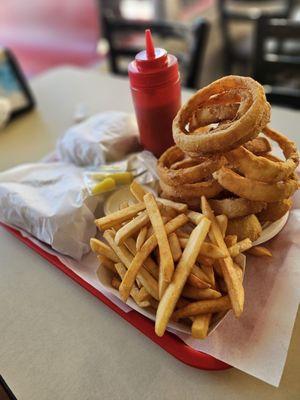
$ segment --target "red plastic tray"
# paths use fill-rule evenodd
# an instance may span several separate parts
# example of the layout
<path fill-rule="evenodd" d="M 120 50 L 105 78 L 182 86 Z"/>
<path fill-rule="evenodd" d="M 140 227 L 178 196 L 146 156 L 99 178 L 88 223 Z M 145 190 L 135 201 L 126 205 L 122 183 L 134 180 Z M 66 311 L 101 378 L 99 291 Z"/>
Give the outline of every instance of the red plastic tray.
<path fill-rule="evenodd" d="M 66 266 L 55 256 L 48 253 L 32 242 L 30 239 L 23 237 L 19 231 L 0 223 L 5 229 L 36 252 L 79 284 L 91 293 L 123 318 L 166 351 L 184 363 L 196 368 L 206 370 L 222 370 L 230 368 L 231 366 L 211 356 L 196 350 L 188 346 L 179 338 L 175 335 L 167 331 L 163 337 L 159 337 L 154 333 L 154 322 L 133 310 L 127 313 L 122 310 L 108 299 L 103 294 L 81 278 Z"/>

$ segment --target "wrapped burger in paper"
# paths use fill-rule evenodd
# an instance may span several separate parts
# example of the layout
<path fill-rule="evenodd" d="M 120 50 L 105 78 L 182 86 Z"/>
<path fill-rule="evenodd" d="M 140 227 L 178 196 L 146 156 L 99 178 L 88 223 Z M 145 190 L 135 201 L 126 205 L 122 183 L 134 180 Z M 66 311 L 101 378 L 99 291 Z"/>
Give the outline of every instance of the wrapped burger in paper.
<path fill-rule="evenodd" d="M 97 232 L 94 225 L 94 213 L 99 200 L 95 197 L 88 197 L 83 180 L 83 171 L 74 165 L 58 162 L 53 163 L 47 163 L 27 164 L 13 168 L 0 174 L 0 220 L 13 226 L 21 228 L 30 233 L 35 237 L 44 242 L 60 253 L 79 259 L 89 251 L 89 237 Z"/>
<path fill-rule="evenodd" d="M 59 160 L 79 166 L 99 166 L 111 162 L 121 160 L 128 154 L 139 150 L 138 129 L 134 115 L 123 112 L 113 111 L 98 113 L 83 122 L 70 127 L 58 142 L 57 145 L 56 153 Z"/>

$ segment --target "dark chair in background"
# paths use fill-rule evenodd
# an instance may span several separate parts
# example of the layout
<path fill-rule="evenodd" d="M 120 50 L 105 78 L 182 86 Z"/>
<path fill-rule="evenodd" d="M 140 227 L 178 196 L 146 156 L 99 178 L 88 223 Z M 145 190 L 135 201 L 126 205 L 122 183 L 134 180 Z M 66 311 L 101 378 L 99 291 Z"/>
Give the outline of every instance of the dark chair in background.
<path fill-rule="evenodd" d="M 264 17 L 260 17 L 257 22 L 255 34 L 255 46 L 253 56 L 253 77 L 265 86 L 268 99 L 272 103 L 300 108 L 300 22 L 282 19 L 269 19 Z"/>
<path fill-rule="evenodd" d="M 295 0 L 266 0 L 262 1 L 252 0 L 218 0 L 219 13 L 220 19 L 220 24 L 223 41 L 224 61 L 224 74 L 232 73 L 235 65 L 240 63 L 244 65 L 250 62 L 253 49 L 253 39 L 252 30 L 258 17 L 273 18 L 289 18 L 293 9 Z M 230 27 L 238 31 L 238 23 L 244 22 L 244 29 L 248 22 L 248 30 L 243 29 L 238 35 L 232 35 Z M 243 71 L 244 74 L 249 71 Z"/>
<path fill-rule="evenodd" d="M 150 28 L 155 42 L 156 47 L 166 47 L 167 50 L 177 56 L 180 68 L 183 78 L 183 85 L 188 88 L 195 89 L 199 87 L 200 74 L 209 30 L 209 24 L 203 19 L 199 19 L 190 27 L 181 24 L 156 21 L 140 21 L 126 20 L 106 15 L 102 17 L 104 32 L 103 33 L 109 44 L 109 61 L 111 72 L 118 74 L 127 75 L 127 67 L 129 59 L 133 59 L 136 54 L 143 49 L 145 45 L 143 36 L 145 29 Z M 165 41 L 162 45 L 161 40 Z M 125 57 L 126 63 L 123 62 Z"/>

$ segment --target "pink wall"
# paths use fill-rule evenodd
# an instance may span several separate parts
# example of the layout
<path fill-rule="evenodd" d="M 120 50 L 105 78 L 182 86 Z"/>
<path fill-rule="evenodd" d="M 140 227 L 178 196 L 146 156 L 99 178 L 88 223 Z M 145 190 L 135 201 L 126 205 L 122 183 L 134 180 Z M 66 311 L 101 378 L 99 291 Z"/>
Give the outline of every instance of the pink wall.
<path fill-rule="evenodd" d="M 16 54 L 27 74 L 31 75 L 42 71 L 53 66 L 68 63 L 79 65 L 87 65 L 97 59 L 96 50 L 97 41 L 99 37 L 98 16 L 97 0 L 0 0 L 0 44 L 10 47 Z"/>

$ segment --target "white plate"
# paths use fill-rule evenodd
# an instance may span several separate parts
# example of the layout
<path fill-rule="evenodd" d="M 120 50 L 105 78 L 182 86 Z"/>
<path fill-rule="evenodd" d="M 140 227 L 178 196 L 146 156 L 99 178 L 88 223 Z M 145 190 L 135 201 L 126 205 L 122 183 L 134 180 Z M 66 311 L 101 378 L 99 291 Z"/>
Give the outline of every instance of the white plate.
<path fill-rule="evenodd" d="M 277 235 L 283 228 L 288 220 L 289 212 L 287 212 L 283 217 L 276 221 L 271 224 L 264 229 L 263 230 L 261 235 L 253 244 L 253 246 L 255 246 L 263 243 L 271 239 Z"/>

